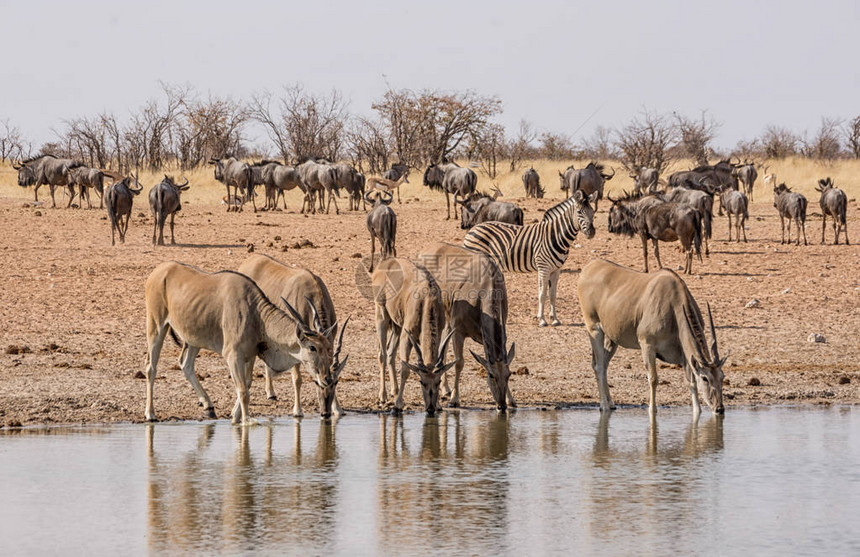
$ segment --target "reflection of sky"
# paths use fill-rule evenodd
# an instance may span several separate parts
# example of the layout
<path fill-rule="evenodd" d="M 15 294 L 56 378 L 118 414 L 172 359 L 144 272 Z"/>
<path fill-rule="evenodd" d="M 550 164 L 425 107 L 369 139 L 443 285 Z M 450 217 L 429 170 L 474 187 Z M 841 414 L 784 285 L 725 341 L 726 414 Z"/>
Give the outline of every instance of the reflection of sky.
<path fill-rule="evenodd" d="M 88 552 L 141 554 L 146 551 L 392 554 L 462 553 L 469 554 L 542 554 L 578 551 L 615 554 L 856 553 L 860 546 L 854 525 L 860 502 L 853 494 L 860 492 L 860 410 L 850 406 L 827 409 L 729 409 L 724 420 L 707 413 L 695 424 L 689 408 L 661 409 L 653 426 L 645 409 L 617 410 L 606 420 L 594 409 L 553 412 L 521 411 L 506 417 L 490 412 L 443 413 L 440 417 L 349 415 L 333 424 L 316 419 L 284 420 L 245 429 L 222 422 L 78 428 L 0 432 L 0 548 L 4 554 L 67 553 L 72 548 L 86 548 Z"/>
<path fill-rule="evenodd" d="M 522 118 L 532 121 L 538 129 L 566 133 L 578 141 L 591 135 L 597 125 L 620 127 L 644 106 L 662 112 L 676 111 L 694 118 L 703 108 L 724 124 L 715 143 L 730 147 L 740 139 L 751 139 L 770 123 L 813 132 L 822 116 L 855 117 L 860 77 L 854 58 L 858 3 L 847 0 L 820 2 L 749 2 L 741 0 L 708 3 L 667 0 L 652 2 L 567 2 L 560 0 L 485 3 L 444 0 L 430 3 L 376 2 L 230 2 L 215 0 L 204 4 L 161 0 L 139 3 L 90 0 L 59 2 L 0 0 L 5 27 L 0 43 L 7 54 L 0 69 L 0 120 L 9 118 L 38 143 L 54 139 L 51 129 L 63 127 L 61 121 L 111 110 L 121 119 L 160 92 L 159 82 L 194 85 L 203 96 L 209 93 L 246 100 L 257 90 L 279 91 L 285 81 L 301 83 L 319 95 L 338 87 L 358 114 L 370 115 L 370 104 L 384 93 L 387 81 L 394 88 L 465 90 L 501 97 L 505 111 L 499 119 L 512 132 Z M 261 129 L 249 134 L 262 139 Z"/>

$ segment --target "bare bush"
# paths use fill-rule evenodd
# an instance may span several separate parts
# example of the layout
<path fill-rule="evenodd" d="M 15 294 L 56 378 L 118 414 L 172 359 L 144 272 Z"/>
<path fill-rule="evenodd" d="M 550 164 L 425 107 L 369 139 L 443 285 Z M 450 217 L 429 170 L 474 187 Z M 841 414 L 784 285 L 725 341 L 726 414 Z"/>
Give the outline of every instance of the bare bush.
<path fill-rule="evenodd" d="M 525 160 L 536 158 L 537 154 L 537 150 L 533 143 L 537 138 L 537 134 L 531 123 L 525 120 L 520 120 L 518 127 L 517 135 L 511 140 L 507 146 L 507 155 L 510 160 L 510 172 L 515 172 L 523 165 Z M 501 134 L 504 135 L 504 129 Z"/>
<path fill-rule="evenodd" d="M 477 158 L 480 163 L 482 172 L 492 179 L 496 178 L 498 174 L 498 164 L 500 160 L 511 157 L 510 149 L 505 138 L 505 131 L 503 126 L 498 124 L 488 124 L 482 128 L 479 134 L 474 140 L 475 148 L 473 154 L 470 158 Z"/>
<path fill-rule="evenodd" d="M 677 128 L 678 144 L 683 157 L 694 160 L 698 166 L 708 165 L 709 157 L 712 153 L 711 144 L 716 136 L 721 124 L 712 118 L 708 118 L 706 111 L 702 111 L 700 119 L 689 118 L 676 113 L 674 115 Z"/>
<path fill-rule="evenodd" d="M 552 132 L 542 132 L 539 138 L 539 146 L 536 151 L 540 157 L 552 160 L 567 160 L 575 158 L 575 150 L 574 145 L 570 137 L 562 133 Z"/>
<path fill-rule="evenodd" d="M 845 131 L 846 145 L 852 157 L 860 159 L 860 115 L 847 122 Z"/>
<path fill-rule="evenodd" d="M 498 98 L 481 96 L 472 91 L 448 93 L 426 90 L 419 93 L 409 90 L 397 90 L 389 89 L 380 100 L 371 105 L 388 129 L 391 147 L 401 163 L 416 167 L 428 163 L 454 157 L 458 150 L 465 148 L 470 140 L 480 136 L 492 117 L 501 112 L 501 102 Z"/>
<path fill-rule="evenodd" d="M 626 126 L 616 132 L 617 136 L 616 146 L 619 151 L 622 164 L 628 172 L 633 172 L 643 167 L 654 168 L 662 175 L 671 163 L 671 157 L 669 150 L 677 136 L 676 130 L 669 118 L 651 111 L 644 109 L 639 117 L 635 118 Z"/>
<path fill-rule="evenodd" d="M 800 143 L 800 138 L 795 134 L 786 128 L 772 125 L 769 125 L 759 139 L 764 157 L 770 159 L 781 159 L 798 154 L 798 146 Z"/>
<path fill-rule="evenodd" d="M 582 145 L 580 157 L 594 160 L 602 160 L 618 158 L 618 153 L 615 148 L 613 140 L 613 133 L 611 129 L 601 126 L 597 126 L 591 137 L 584 140 Z"/>
<path fill-rule="evenodd" d="M 349 125 L 346 137 L 350 157 L 354 166 L 363 172 L 368 172 L 376 174 L 380 174 L 388 169 L 392 154 L 387 133 L 382 124 L 376 121 L 365 118 L 357 118 Z"/>
<path fill-rule="evenodd" d="M 281 97 L 274 99 L 272 94 L 268 92 L 256 95 L 252 99 L 250 106 L 250 116 L 265 127 L 270 138 L 275 144 L 284 160 L 288 162 L 294 158 L 299 161 L 314 157 L 320 157 L 337 161 L 343 150 L 348 116 L 347 104 L 339 91 L 335 89 L 328 95 L 317 95 L 307 92 L 300 84 L 285 88 Z M 277 108 L 272 110 L 272 101 L 276 100 Z"/>
<path fill-rule="evenodd" d="M 184 103 L 181 117 L 177 121 L 175 131 L 176 155 L 182 169 L 189 169 L 201 165 L 213 157 L 222 157 L 228 153 L 241 158 L 246 154 L 241 131 L 249 118 L 249 111 L 241 104 L 230 99 L 221 99 L 210 95 L 206 100 L 189 99 Z"/>
<path fill-rule="evenodd" d="M 25 159 L 29 153 L 29 147 L 24 140 L 19 128 L 11 123 L 8 118 L 0 122 L 0 162 L 5 162 L 13 159 Z"/>
<path fill-rule="evenodd" d="M 840 128 L 842 123 L 839 119 L 833 118 L 822 118 L 821 125 L 815 135 L 810 139 L 803 138 L 801 142 L 801 153 L 805 156 L 820 161 L 830 162 L 835 160 L 841 156 L 842 150 L 840 139 Z"/>

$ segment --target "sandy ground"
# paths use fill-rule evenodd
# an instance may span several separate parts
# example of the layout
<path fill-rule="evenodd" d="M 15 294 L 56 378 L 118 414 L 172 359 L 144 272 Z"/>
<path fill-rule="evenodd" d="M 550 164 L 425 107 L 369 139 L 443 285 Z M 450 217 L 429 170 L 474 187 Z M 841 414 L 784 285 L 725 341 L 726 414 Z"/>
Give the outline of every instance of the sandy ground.
<path fill-rule="evenodd" d="M 142 196 L 137 201 L 126 245 L 111 247 L 105 211 L 26 206 L 33 193 L 6 188 L 0 200 L 0 228 L 5 232 L 0 247 L 0 316 L 0 425 L 143 421 L 145 383 L 133 377 L 145 363 L 144 280 L 155 266 L 165 260 L 179 260 L 208 270 L 235 269 L 247 256 L 250 243 L 255 251 L 310 268 L 326 281 L 341 319 L 352 315 L 345 341 L 350 360 L 339 387 L 339 397 L 346 410 L 375 411 L 378 386 L 373 305 L 355 287 L 355 268 L 370 249 L 364 213 L 298 215 L 293 202 L 289 211 L 226 213 L 222 205 L 187 202 L 176 222 L 177 246 L 153 247 L 150 240 L 152 222 Z M 713 309 L 722 353 L 730 353 L 724 392 L 730 413 L 732 405 L 860 402 L 859 246 L 820 245 L 820 217 L 815 214 L 817 203 L 810 203 L 809 246 L 779 245 L 779 221 L 768 197 L 753 204 L 747 244 L 726 243 L 726 221 L 717 217 L 710 257 L 696 264 L 687 284 L 702 307 L 709 301 Z M 509 305 L 508 338 L 517 344 L 511 388 L 521 406 L 597 405 L 598 397 L 576 293 L 577 271 L 590 259 L 600 256 L 639 269 L 643 266 L 639 240 L 617 237 L 606 232 L 606 202 L 596 217 L 598 235 L 573 249 L 561 277 L 558 298 L 562 327 L 538 328 L 536 318 L 537 275 L 507 275 Z M 457 221 L 446 221 L 443 195 L 422 195 L 422 200 L 409 196 L 393 206 L 398 215 L 398 254 L 411 258 L 434 239 L 460 244 L 464 235 Z M 161 419 L 202 419 L 195 395 L 176 364 L 179 350 L 166 342 L 156 386 L 156 408 Z M 612 396 L 618 404 L 643 405 L 647 400 L 647 378 L 638 351 L 619 350 L 609 369 Z M 226 417 L 236 399 L 223 360 L 216 354 L 203 352 L 196 368 L 221 417 Z M 253 415 L 276 416 L 291 413 L 293 395 L 287 375 L 277 380 L 278 402 L 265 399 L 259 366 L 250 409 Z M 492 397 L 477 364 L 467 355 L 461 396 L 465 407 L 488 407 Z M 657 399 L 661 405 L 690 405 L 681 370 L 662 365 Z M 514 199 L 524 207 L 528 224 L 556 201 Z M 302 396 L 307 416 L 317 411 L 316 387 L 306 378 Z M 662 249 L 664 265 L 679 269 L 683 257 L 669 244 Z M 416 380 L 408 381 L 406 400 L 410 409 L 419 408 L 420 390 Z M 849 227 L 857 220 L 857 204 L 850 202 Z M 808 342 L 811 332 L 825 336 L 825 343 Z M 761 303 L 756 309 L 744 306 L 754 298 Z M 295 248 L 304 240 L 311 240 L 313 247 Z"/>

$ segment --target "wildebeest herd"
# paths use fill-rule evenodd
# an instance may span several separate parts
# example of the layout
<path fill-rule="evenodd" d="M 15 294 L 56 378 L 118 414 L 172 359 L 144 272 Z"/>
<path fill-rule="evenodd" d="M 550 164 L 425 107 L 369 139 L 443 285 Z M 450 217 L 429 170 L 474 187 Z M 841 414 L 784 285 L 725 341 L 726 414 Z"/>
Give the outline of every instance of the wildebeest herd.
<path fill-rule="evenodd" d="M 284 192 L 298 187 L 304 194 L 302 212 L 338 210 L 337 197 L 346 191 L 349 211 L 366 210 L 371 252 L 368 274 L 375 311 L 379 370 L 379 406 L 402 412 L 405 383 L 413 372 L 420 383 L 426 413 L 438 412 L 447 398 L 449 408 L 460 406 L 459 382 L 464 363 L 463 346 L 467 337 L 482 347 L 471 355 L 483 368 L 495 406 L 500 412 L 517 405 L 508 383 L 515 351 L 507 336 L 508 307 L 504 273 L 538 273 L 538 324 L 546 327 L 545 306 L 548 301 L 552 326 L 559 324 L 555 303 L 560 271 L 580 233 L 585 239 L 595 236 L 594 215 L 606 183 L 616 174 L 595 161 L 580 169 L 570 166 L 559 176 L 566 199 L 547 209 L 540 221 L 525 224 L 521 207 L 497 199 L 503 193 L 495 186 L 492 194 L 478 192 L 476 172 L 447 161 L 430 165 L 423 174 L 424 186 L 445 193 L 449 220 L 451 194 L 461 213 L 461 228 L 468 231 L 462 246 L 432 242 L 412 259 L 398 257 L 396 248 L 397 216 L 391 205 L 411 170 L 398 164 L 381 176 L 365 176 L 350 166 L 312 158 L 293 167 L 272 160 L 249 164 L 228 156 L 211 160 L 216 180 L 225 184 L 227 211 L 239 211 L 249 201 L 256 212 L 255 187 L 265 186 L 265 210 L 275 210 Z M 649 410 L 656 411 L 657 359 L 684 367 L 695 414 L 699 413 L 699 393 L 714 412 L 722 412 L 723 363 L 709 306 L 706 320 L 682 278 L 667 268 L 648 274 L 648 242 L 660 268 L 659 242 L 678 242 L 685 255 L 684 273 L 692 273 L 693 259 L 709 253 L 715 197 L 728 220 L 728 240 L 747 241 L 745 226 L 758 173 L 754 164 L 726 161 L 675 173 L 662 181 L 654 169 L 640 168 L 630 172 L 636 188 L 620 197 L 609 196 L 608 231 L 642 240 L 644 274 L 598 258 L 583 267 L 577 286 L 603 412 L 612 408 L 606 369 L 618 346 L 641 350 L 650 385 Z M 342 413 L 335 391 L 349 356 L 341 357 L 347 320 L 339 324 L 333 302 L 322 279 L 311 271 L 255 254 L 235 270 L 210 273 L 174 261 L 159 265 L 146 281 L 147 382 L 145 418 L 155 420 L 153 390 L 162 344 L 168 334 L 182 347 L 180 365 L 208 416 L 214 416 L 214 408 L 193 367 L 201 347 L 219 353 L 225 358 L 238 395 L 231 414 L 235 423 L 249 423 L 249 395 L 256 358 L 264 361 L 267 397 L 275 398 L 272 377 L 290 368 L 294 387 L 294 415 L 300 415 L 301 366 L 310 374 L 318 390 L 321 416 Z M 70 206 L 75 195 L 88 201 L 90 188 L 102 198 L 110 221 L 112 246 L 117 233 L 124 244 L 134 198 L 144 190 L 137 177 L 125 176 L 48 155 L 15 164 L 20 187 L 33 186 L 37 202 L 39 186 L 49 185 L 54 207 L 56 187 L 68 188 Z M 154 245 L 164 245 L 164 226 L 170 220 L 170 241 L 175 244 L 174 219 L 188 185 L 166 175 L 149 193 Z M 806 238 L 807 199 L 767 174 L 765 180 L 773 188 L 774 206 L 782 223 L 782 243 L 791 242 L 791 226 L 795 227 L 795 244 Z M 823 244 L 829 217 L 837 245 L 842 233 L 848 245 L 845 193 L 828 178 L 819 181 Z M 537 171 L 530 167 L 522 176 L 525 197 L 542 198 L 546 194 Z M 453 387 L 449 386 L 448 371 L 454 371 Z M 381 253 L 375 265 L 376 241 Z M 448 346 L 454 358 L 446 363 Z M 104 177 L 113 181 L 105 190 Z"/>

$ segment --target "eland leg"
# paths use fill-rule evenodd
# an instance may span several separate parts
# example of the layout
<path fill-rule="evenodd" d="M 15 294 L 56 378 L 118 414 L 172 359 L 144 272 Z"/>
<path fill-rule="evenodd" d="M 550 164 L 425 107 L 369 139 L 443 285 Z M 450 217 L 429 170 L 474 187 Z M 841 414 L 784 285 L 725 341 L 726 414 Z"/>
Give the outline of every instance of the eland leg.
<path fill-rule="evenodd" d="M 293 417 L 303 417 L 303 410 L 301 404 L 301 389 L 302 383 L 301 366 L 297 364 L 292 367 L 291 376 L 294 394 L 294 398 Z M 271 398 L 276 398 L 274 391 L 273 389 Z"/>
<path fill-rule="evenodd" d="M 157 420 L 154 408 L 154 388 L 157 366 L 167 329 L 166 324 L 160 326 L 153 320 L 148 318 L 147 329 L 148 350 L 145 371 L 144 373 L 147 381 L 146 392 L 145 420 L 149 421 L 155 421 Z"/>
<path fill-rule="evenodd" d="M 202 386 L 198 378 L 194 368 L 195 361 L 200 349 L 186 344 L 182 348 L 182 354 L 180 357 L 180 364 L 186 378 L 191 385 L 198 397 L 200 405 L 204 408 L 207 418 L 216 418 L 213 403 L 205 390 Z"/>
<path fill-rule="evenodd" d="M 656 362 L 656 348 L 640 339 L 643 360 L 647 371 L 650 390 L 649 393 L 649 413 L 652 415 L 656 414 L 657 409 L 656 402 L 656 392 L 658 381 Z"/>
<path fill-rule="evenodd" d="M 459 384 L 462 371 L 464 364 L 463 352 L 465 337 L 458 331 L 453 336 L 452 341 L 454 353 L 455 363 L 454 369 L 455 373 L 454 378 L 454 387 L 448 405 L 449 408 L 460 408 Z"/>
<path fill-rule="evenodd" d="M 592 350 L 592 365 L 597 383 L 600 399 L 600 408 L 601 412 L 607 412 L 615 408 L 610 396 L 607 373 L 609 363 L 614 354 L 618 346 L 606 337 L 599 325 L 588 331 Z"/>

